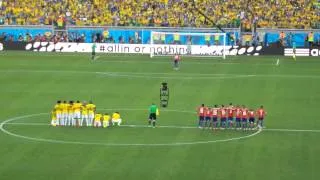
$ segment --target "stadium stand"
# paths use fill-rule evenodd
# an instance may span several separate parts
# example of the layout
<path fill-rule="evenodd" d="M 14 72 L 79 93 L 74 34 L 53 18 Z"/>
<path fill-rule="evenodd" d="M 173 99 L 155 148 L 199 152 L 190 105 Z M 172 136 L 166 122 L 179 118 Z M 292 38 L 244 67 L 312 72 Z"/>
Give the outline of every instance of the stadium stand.
<path fill-rule="evenodd" d="M 150 43 L 150 30 L 143 27 L 199 27 L 201 28 L 212 27 L 211 23 L 195 11 L 190 0 L 78 0 L 40 0 L 36 1 L 30 0 L 0 0 L 0 25 L 4 25 L 0 29 L 0 41 L 17 41 L 26 42 L 39 41 L 62 42 L 96 42 L 119 43 Z M 263 44 L 267 46 L 279 42 L 284 46 L 291 46 L 293 41 L 300 47 L 308 46 L 309 39 L 308 36 L 309 31 L 314 31 L 314 44 L 320 45 L 320 36 L 319 31 L 310 28 L 320 29 L 320 0 L 248 0 L 244 1 L 232 0 L 196 0 L 197 7 L 211 18 L 215 22 L 223 27 L 227 27 L 239 30 L 240 24 L 242 32 L 248 33 L 242 35 L 238 32 L 228 32 L 232 35 L 234 35 L 236 44 L 248 45 L 249 44 Z M 253 27 L 262 28 L 269 28 L 267 32 L 259 32 L 252 35 Z M 305 29 L 305 32 L 291 31 L 290 28 L 301 29 Z M 171 43 L 173 37 L 169 35 L 166 39 L 166 43 Z M 5 25 L 39 25 L 41 26 L 26 26 L 18 27 Z M 288 29 L 283 35 L 277 28 L 284 28 Z M 200 39 L 197 44 L 205 44 L 204 40 Z M 84 28 L 78 28 L 81 26 L 97 26 L 93 28 L 88 27 Z M 228 38 L 226 44 L 234 44 Z M 70 25 L 67 30 L 64 29 L 65 25 Z M 53 30 L 51 25 L 56 25 Z M 136 30 L 137 26 L 142 28 Z"/>
<path fill-rule="evenodd" d="M 204 17 L 192 11 L 192 6 L 189 0 L 122 0 L 42 0 L 14 0 L 2 0 L 0 3 L 0 24 L 9 25 L 50 25 L 54 23 L 58 26 L 63 26 L 64 23 L 72 25 L 86 25 L 131 26 L 159 26 L 182 27 L 192 26 L 193 27 L 210 27 L 211 25 Z M 248 28 L 255 24 L 259 27 L 264 28 L 271 28 L 275 27 L 282 28 L 300 28 L 305 29 L 313 27 L 319 27 L 320 17 L 320 6 L 318 0 L 248 0 L 244 2 L 236 0 L 196 0 L 197 6 L 218 24 L 228 27 L 239 27 L 240 23 Z"/>

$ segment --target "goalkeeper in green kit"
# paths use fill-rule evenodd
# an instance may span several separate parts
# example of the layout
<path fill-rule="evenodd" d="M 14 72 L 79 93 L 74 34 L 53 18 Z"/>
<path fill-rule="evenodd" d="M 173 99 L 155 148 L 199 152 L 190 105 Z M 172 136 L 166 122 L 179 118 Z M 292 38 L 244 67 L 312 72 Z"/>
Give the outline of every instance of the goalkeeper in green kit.
<path fill-rule="evenodd" d="M 92 58 L 90 59 L 95 60 L 95 53 L 96 55 L 95 51 L 96 47 L 96 43 L 93 43 L 92 46 Z"/>
<path fill-rule="evenodd" d="M 159 116 L 159 111 L 157 106 L 153 103 L 152 104 L 149 108 L 149 119 L 148 124 L 149 122 L 149 126 L 150 128 L 152 122 L 153 127 L 154 129 L 156 125 L 156 121 L 158 114 Z"/>

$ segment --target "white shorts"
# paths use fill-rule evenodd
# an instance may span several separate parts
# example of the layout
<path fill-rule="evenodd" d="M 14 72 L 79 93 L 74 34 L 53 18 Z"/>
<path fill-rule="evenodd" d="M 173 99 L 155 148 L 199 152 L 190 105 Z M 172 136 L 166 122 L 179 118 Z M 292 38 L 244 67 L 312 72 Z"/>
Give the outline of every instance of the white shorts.
<path fill-rule="evenodd" d="M 88 115 L 86 114 L 82 114 L 82 119 L 88 119 Z"/>
<path fill-rule="evenodd" d="M 81 118 L 81 114 L 80 111 L 76 111 L 78 112 L 74 112 L 74 116 L 72 116 L 76 119 L 80 119 Z"/>
<path fill-rule="evenodd" d="M 62 118 L 64 119 L 68 118 L 68 113 L 64 112 L 63 114 L 62 112 Z"/>
<path fill-rule="evenodd" d="M 56 119 L 52 119 L 51 124 L 52 126 L 56 126 L 57 124 L 56 123 Z"/>
<path fill-rule="evenodd" d="M 95 121 L 94 123 L 94 127 L 95 126 L 101 127 L 101 122 L 99 121 Z"/>
<path fill-rule="evenodd" d="M 112 122 L 120 122 L 121 124 L 122 119 L 112 119 Z"/>
<path fill-rule="evenodd" d="M 94 113 L 89 113 L 88 118 L 90 119 L 94 119 Z"/>
<path fill-rule="evenodd" d="M 73 113 L 69 113 L 68 115 L 68 119 L 73 119 Z"/>
<path fill-rule="evenodd" d="M 61 119 L 62 115 L 61 113 L 56 113 L 56 117 L 57 119 Z"/>
<path fill-rule="evenodd" d="M 109 121 L 103 121 L 103 127 L 108 127 L 109 125 Z"/>

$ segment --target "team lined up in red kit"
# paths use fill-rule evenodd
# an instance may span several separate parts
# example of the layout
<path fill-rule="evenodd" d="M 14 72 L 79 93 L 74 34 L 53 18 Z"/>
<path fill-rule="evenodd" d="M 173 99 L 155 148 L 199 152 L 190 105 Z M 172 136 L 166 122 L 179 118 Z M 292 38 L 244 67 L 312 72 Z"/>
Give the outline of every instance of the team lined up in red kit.
<path fill-rule="evenodd" d="M 217 104 L 213 107 L 208 107 L 203 104 L 197 109 L 197 111 L 199 118 L 199 128 L 210 127 L 208 128 L 217 129 L 219 126 L 221 129 L 228 128 L 233 128 L 246 130 L 250 129 L 251 130 L 255 129 L 255 125 L 256 117 L 258 121 L 257 124 L 258 128 L 263 127 L 263 121 L 266 113 L 262 105 L 256 110 L 254 110 L 245 106 L 233 106 L 231 102 L 228 106 L 221 105 L 219 108 Z"/>

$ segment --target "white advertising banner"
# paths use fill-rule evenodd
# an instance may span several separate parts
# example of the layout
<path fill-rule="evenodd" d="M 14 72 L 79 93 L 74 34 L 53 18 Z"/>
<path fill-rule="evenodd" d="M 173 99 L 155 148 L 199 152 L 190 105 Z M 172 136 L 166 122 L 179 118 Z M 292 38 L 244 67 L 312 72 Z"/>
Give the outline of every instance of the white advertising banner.
<path fill-rule="evenodd" d="M 131 54 L 149 54 L 152 52 L 159 55 L 164 54 L 168 55 L 181 54 L 185 54 L 209 56 L 222 56 L 225 49 L 227 55 L 244 55 L 242 54 L 251 55 L 259 55 L 259 53 L 262 48 L 261 46 L 253 47 L 241 47 L 241 48 L 229 46 L 219 46 L 211 45 L 213 46 L 201 45 L 191 45 L 191 53 L 188 46 L 188 45 L 163 45 L 152 44 L 154 45 L 146 44 L 121 44 L 101 43 L 97 43 L 95 50 L 98 53 L 108 53 Z M 34 42 L 26 45 L 26 50 L 30 51 L 49 52 L 92 52 L 92 47 L 93 43 L 58 43 L 54 44 L 53 42 Z"/>
<path fill-rule="evenodd" d="M 303 48 L 299 48 L 298 50 L 297 48 L 295 52 L 296 56 L 313 56 L 315 57 L 320 56 L 320 49 L 311 49 Z M 291 48 L 286 48 L 284 54 L 286 56 L 293 56 L 293 49 Z"/>

